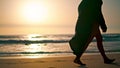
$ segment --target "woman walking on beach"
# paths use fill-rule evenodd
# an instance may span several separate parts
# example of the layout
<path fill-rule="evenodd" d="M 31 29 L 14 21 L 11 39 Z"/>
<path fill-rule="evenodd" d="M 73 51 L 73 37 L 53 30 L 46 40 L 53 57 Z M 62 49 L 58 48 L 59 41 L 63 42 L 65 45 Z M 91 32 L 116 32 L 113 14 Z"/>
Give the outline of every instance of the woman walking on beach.
<path fill-rule="evenodd" d="M 105 21 L 103 17 L 101 7 L 103 2 L 101 1 L 103 0 L 82 0 L 82 1 L 79 6 L 78 9 L 79 14 L 77 22 L 75 31 L 75 35 L 73 37 L 69 42 L 70 46 L 73 51 L 73 52 L 76 56 L 75 60 L 74 58 L 74 63 L 81 64 L 79 65 L 84 65 L 86 64 L 82 63 L 80 59 L 82 55 L 88 46 L 90 42 L 91 42 L 94 37 L 96 38 L 97 42 L 97 46 L 104 60 L 104 63 L 110 64 L 111 63 L 116 59 L 110 59 L 106 56 L 103 46 L 102 42 L 102 38 L 99 27 L 100 26 L 103 32 L 106 32 L 107 31 L 107 27 L 105 23 Z"/>

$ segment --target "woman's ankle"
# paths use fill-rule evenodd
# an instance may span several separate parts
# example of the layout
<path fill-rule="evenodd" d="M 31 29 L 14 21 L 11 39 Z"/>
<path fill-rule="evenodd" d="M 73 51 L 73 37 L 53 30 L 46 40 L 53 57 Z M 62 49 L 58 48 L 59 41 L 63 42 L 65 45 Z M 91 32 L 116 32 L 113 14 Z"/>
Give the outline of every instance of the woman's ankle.
<path fill-rule="evenodd" d="M 104 63 L 109 64 L 113 63 L 115 60 L 116 59 L 112 59 L 106 58 L 108 59 L 104 59 Z"/>
<path fill-rule="evenodd" d="M 74 63 L 81 65 L 87 65 L 83 63 L 82 63 L 80 59 L 76 59 L 75 57 Z"/>

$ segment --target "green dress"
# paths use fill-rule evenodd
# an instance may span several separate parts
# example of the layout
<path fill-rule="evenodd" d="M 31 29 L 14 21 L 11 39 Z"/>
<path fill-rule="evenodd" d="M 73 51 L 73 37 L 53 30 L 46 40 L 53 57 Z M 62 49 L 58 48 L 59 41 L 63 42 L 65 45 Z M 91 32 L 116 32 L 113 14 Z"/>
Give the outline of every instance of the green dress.
<path fill-rule="evenodd" d="M 105 24 L 105 23 L 102 13 L 101 8 L 102 4 L 102 0 L 82 0 L 82 1 L 79 6 L 78 9 L 79 14 L 78 19 L 76 24 L 75 33 L 75 34 L 69 42 L 70 46 L 73 51 L 74 54 L 77 55 L 78 55 L 84 52 L 84 49 L 87 45 L 88 47 L 89 40 L 92 35 L 94 32 L 93 28 L 94 29 L 99 29 L 99 24 L 101 27 L 102 28 L 106 27 Z M 94 27 L 97 26 L 94 24 L 98 24 L 98 27 Z"/>

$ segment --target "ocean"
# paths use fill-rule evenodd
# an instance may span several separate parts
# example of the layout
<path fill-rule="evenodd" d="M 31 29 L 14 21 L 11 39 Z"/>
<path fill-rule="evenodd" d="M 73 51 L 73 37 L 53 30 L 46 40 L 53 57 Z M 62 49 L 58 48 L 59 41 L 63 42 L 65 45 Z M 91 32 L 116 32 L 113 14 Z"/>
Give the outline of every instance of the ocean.
<path fill-rule="evenodd" d="M 72 37 L 74 35 L 70 34 L 54 34 L 48 35 L 34 34 L 30 34 L 28 35 L 0 35 L 0 58 L 3 57 L 34 57 L 32 58 L 37 57 L 48 57 L 55 56 L 53 57 L 62 56 L 73 56 L 72 51 L 69 46 L 68 42 Z M 120 53 L 120 34 L 118 33 L 116 33 L 111 34 L 102 34 L 103 38 L 103 42 L 104 48 L 107 54 L 108 53 Z M 89 44 L 89 46 L 85 52 L 85 54 L 92 54 L 99 53 L 99 49 L 98 51 L 96 44 L 96 39 L 92 39 L 94 40 Z"/>

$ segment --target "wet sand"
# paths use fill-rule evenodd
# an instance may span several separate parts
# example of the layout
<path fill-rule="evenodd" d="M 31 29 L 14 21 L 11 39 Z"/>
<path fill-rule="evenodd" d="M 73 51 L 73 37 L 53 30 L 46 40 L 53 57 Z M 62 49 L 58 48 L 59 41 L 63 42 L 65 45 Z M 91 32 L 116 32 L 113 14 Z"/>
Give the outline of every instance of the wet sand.
<path fill-rule="evenodd" d="M 85 64 L 86 62 L 86 66 L 82 66 L 74 63 L 73 64 L 74 56 L 60 57 L 51 57 L 45 58 L 47 57 L 43 58 L 13 58 L 15 59 L 11 58 L 12 59 L 8 58 L 4 58 L 6 59 L 0 58 L 0 68 L 120 68 L 120 54 L 109 54 L 107 55 L 111 58 L 115 58 L 116 59 L 114 63 L 112 64 L 104 64 L 102 59 L 101 55 L 97 54 L 98 55 L 83 55 L 81 59 Z"/>

